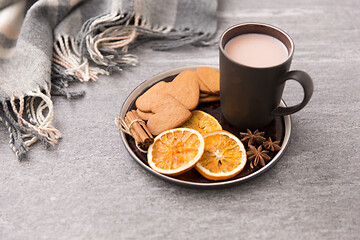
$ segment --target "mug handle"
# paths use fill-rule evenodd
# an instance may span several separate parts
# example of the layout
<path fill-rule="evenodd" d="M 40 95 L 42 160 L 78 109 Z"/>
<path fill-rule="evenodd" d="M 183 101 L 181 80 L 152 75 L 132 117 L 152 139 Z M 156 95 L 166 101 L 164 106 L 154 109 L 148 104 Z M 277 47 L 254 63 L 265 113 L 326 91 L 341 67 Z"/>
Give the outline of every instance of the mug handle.
<path fill-rule="evenodd" d="M 297 71 L 292 71 L 285 73 L 282 77 L 280 81 L 280 84 L 284 83 L 288 80 L 294 80 L 300 83 L 304 91 L 304 97 L 301 103 L 294 106 L 288 107 L 277 107 L 272 113 L 272 115 L 279 116 L 292 114 L 302 109 L 309 101 L 313 93 L 314 85 L 313 87 L 313 82 L 311 78 L 307 73 L 302 71 L 296 70 Z"/>

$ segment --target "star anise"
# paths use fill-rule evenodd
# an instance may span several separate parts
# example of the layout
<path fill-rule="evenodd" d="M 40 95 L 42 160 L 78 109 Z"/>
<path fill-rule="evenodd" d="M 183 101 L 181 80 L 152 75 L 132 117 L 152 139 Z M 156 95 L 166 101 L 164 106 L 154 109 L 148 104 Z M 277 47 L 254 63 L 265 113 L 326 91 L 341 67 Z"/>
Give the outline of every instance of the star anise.
<path fill-rule="evenodd" d="M 244 143 L 246 143 L 247 142 L 249 146 L 252 145 L 256 144 L 260 144 L 267 139 L 263 138 L 264 132 L 260 132 L 257 130 L 253 131 L 255 132 L 253 134 L 248 128 L 246 133 L 244 133 L 240 132 L 240 136 L 242 137 L 241 141 Z"/>
<path fill-rule="evenodd" d="M 279 146 L 280 142 L 281 141 L 272 141 L 272 138 L 271 140 L 270 136 L 268 140 L 263 142 L 264 147 L 269 150 L 272 151 L 280 151 L 281 149 L 280 144 Z"/>
<path fill-rule="evenodd" d="M 261 145 L 257 148 L 252 145 L 249 145 L 249 149 L 247 152 L 247 156 L 249 161 L 250 159 L 250 167 L 253 168 L 257 166 L 260 163 L 263 168 L 265 165 L 265 159 L 266 161 L 270 160 L 270 156 L 267 155 L 268 151 L 266 150 L 262 150 L 262 145 Z"/>

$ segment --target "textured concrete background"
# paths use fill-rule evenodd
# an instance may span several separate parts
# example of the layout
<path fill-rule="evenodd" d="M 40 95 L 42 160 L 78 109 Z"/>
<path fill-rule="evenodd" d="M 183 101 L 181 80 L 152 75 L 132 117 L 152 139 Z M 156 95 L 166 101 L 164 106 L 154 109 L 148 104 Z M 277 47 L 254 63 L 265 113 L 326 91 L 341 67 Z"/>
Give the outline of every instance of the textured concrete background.
<path fill-rule="evenodd" d="M 288 32 L 295 42 L 296 48 L 292 68 L 305 70 L 314 78 L 315 90 L 312 100 L 306 108 L 292 116 L 293 128 L 290 145 L 282 159 L 269 172 L 247 183 L 220 190 L 192 190 L 166 183 L 143 170 L 129 155 L 124 147 L 113 121 L 126 97 L 136 86 L 150 76 L 171 68 L 194 64 L 218 64 L 218 51 L 216 46 L 205 48 L 188 47 L 166 52 L 153 52 L 146 44 L 136 50 L 140 60 L 139 66 L 127 69 L 123 73 L 101 78 L 96 83 L 78 84 L 78 88 L 87 90 L 87 95 L 82 99 L 70 101 L 60 98 L 54 98 L 56 116 L 53 124 L 62 132 L 63 138 L 58 146 L 45 151 L 40 144 L 36 144 L 29 153 L 27 161 L 18 162 L 9 148 L 7 133 L 4 127 L 0 126 L 0 239 L 218 239 L 357 239 L 360 234 L 360 176 L 359 172 L 360 162 L 360 94 L 360 44 L 360 1 L 287 0 L 261 1 L 246 0 L 220 1 L 218 10 L 219 26 L 216 38 L 228 27 L 239 22 L 256 21 L 276 25 Z M 290 82 L 286 88 L 284 99 L 288 103 L 295 103 L 301 99 L 301 90 L 299 86 Z"/>

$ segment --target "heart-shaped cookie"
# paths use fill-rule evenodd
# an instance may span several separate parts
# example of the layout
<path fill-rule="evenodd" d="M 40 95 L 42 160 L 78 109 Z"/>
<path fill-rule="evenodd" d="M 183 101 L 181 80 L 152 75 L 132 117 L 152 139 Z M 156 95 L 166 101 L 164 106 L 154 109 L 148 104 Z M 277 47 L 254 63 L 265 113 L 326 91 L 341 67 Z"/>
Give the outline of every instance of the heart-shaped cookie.
<path fill-rule="evenodd" d="M 215 94 L 219 94 L 220 88 L 220 76 L 219 71 L 209 67 L 198 67 L 196 71 L 202 83 L 209 89 L 210 89 L 210 93 Z M 205 89 L 203 92 L 207 92 Z"/>
<path fill-rule="evenodd" d="M 213 102 L 220 101 L 220 96 L 218 95 L 209 95 L 209 96 L 201 98 L 199 100 L 200 103 L 204 103 Z"/>
<path fill-rule="evenodd" d="M 191 113 L 188 109 L 172 96 L 168 94 L 158 93 L 154 93 L 149 100 L 150 106 L 150 110 L 152 113 L 149 117 L 147 123 L 146 123 L 148 128 L 153 135 L 158 135 L 162 132 L 179 126 L 191 117 Z"/>
<path fill-rule="evenodd" d="M 136 107 L 143 112 L 150 112 L 151 105 L 148 101 L 154 93 L 159 93 L 168 94 L 172 96 L 177 100 L 183 104 L 187 109 L 192 110 L 196 108 L 199 102 L 199 86 L 197 73 L 193 70 L 185 70 L 176 76 L 172 82 L 159 82 L 149 89 L 136 100 Z"/>
<path fill-rule="evenodd" d="M 144 93 L 140 96 L 138 97 L 135 103 L 136 107 L 142 112 L 151 112 L 151 105 L 153 101 L 152 100 L 156 97 L 152 95 L 156 95 L 157 93 L 161 93 L 163 88 L 165 87 L 166 83 L 161 81 L 154 85 L 150 88 Z"/>
<path fill-rule="evenodd" d="M 149 112 L 144 112 L 138 109 L 137 108 L 137 112 L 140 118 L 145 121 L 149 120 L 149 118 L 155 113 Z"/>

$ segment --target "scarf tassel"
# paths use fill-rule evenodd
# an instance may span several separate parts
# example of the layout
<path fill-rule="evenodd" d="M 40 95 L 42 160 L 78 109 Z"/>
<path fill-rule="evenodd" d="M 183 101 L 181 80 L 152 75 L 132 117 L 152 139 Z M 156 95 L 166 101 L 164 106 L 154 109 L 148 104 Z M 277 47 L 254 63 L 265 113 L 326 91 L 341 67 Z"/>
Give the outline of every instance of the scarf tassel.
<path fill-rule="evenodd" d="M 134 13 L 123 14 L 117 12 L 98 16 L 87 20 L 83 25 L 76 39 L 69 36 L 59 36 L 55 42 L 54 48 L 52 74 L 53 86 L 55 78 L 55 87 L 56 94 L 64 95 L 70 98 L 74 96 L 66 91 L 67 84 L 62 84 L 58 82 L 69 79 L 77 79 L 82 82 L 87 81 L 96 81 L 99 74 L 103 74 L 107 75 L 114 71 L 121 71 L 124 66 L 135 66 L 138 62 L 137 56 L 128 53 L 129 49 L 150 40 L 156 40 L 152 46 L 153 50 L 167 50 L 189 44 L 200 46 L 207 46 L 211 44 L 207 41 L 211 36 L 210 34 L 194 31 L 187 28 L 175 30 L 168 26 L 153 26 L 143 17 Z M 97 67 L 91 66 L 89 62 L 93 62 Z"/>
<path fill-rule="evenodd" d="M 9 144 L 11 149 L 12 149 L 19 160 L 22 160 L 31 145 L 39 140 L 47 147 L 54 145 L 57 143 L 61 136 L 60 132 L 51 125 L 53 118 L 53 104 L 48 94 L 39 91 L 30 93 L 27 97 L 22 96 L 17 98 L 14 97 L 7 101 L 0 102 L 0 121 L 3 122 L 9 133 L 10 140 Z"/>

